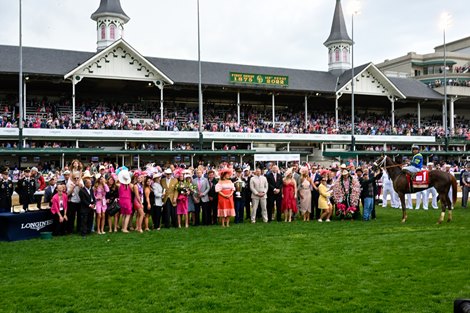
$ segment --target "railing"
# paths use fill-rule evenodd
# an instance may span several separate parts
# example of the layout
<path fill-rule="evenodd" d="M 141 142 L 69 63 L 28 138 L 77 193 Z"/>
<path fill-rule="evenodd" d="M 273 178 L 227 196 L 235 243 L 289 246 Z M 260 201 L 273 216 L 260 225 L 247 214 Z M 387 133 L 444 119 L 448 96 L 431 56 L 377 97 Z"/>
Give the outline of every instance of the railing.
<path fill-rule="evenodd" d="M 199 136 L 198 132 L 190 131 L 145 131 L 123 130 L 93 130 L 71 129 L 66 130 L 60 129 L 33 129 L 27 128 L 23 130 L 23 136 L 28 140 L 75 140 L 118 141 L 122 140 L 141 141 L 145 141 L 149 142 L 158 140 L 171 141 L 175 140 L 186 141 L 199 141 Z M 203 132 L 203 139 L 209 141 L 236 142 L 304 142 L 331 143 L 347 143 L 351 142 L 351 135 L 308 134 L 302 134 L 288 133 L 284 134 L 276 133 L 246 133 L 224 132 Z M 389 135 L 377 135 L 373 136 L 365 135 L 355 135 L 356 143 L 373 144 L 395 143 L 408 144 L 435 144 L 437 139 L 433 136 L 411 136 Z M 0 139 L 18 139 L 19 131 L 17 128 L 0 128 Z"/>

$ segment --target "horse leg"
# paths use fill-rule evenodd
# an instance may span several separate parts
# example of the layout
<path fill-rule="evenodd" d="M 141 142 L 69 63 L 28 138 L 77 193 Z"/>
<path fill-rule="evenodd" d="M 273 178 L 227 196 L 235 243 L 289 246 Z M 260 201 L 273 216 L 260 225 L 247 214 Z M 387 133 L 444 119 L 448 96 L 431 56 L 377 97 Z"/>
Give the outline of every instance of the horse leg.
<path fill-rule="evenodd" d="M 399 196 L 402 208 L 402 223 L 405 223 L 407 218 L 406 209 L 405 198 L 405 194 L 401 193 L 398 194 Z"/>
<path fill-rule="evenodd" d="M 448 213 L 448 217 L 447 222 L 451 222 L 452 220 L 452 212 L 453 214 L 452 205 L 452 201 L 449 197 L 448 195 L 447 198 L 447 203 Z"/>
<path fill-rule="evenodd" d="M 445 217 L 445 215 L 447 204 L 447 197 L 446 193 L 440 192 L 439 194 L 441 206 L 441 213 L 438 221 L 437 224 L 441 224 L 443 221 Z"/>

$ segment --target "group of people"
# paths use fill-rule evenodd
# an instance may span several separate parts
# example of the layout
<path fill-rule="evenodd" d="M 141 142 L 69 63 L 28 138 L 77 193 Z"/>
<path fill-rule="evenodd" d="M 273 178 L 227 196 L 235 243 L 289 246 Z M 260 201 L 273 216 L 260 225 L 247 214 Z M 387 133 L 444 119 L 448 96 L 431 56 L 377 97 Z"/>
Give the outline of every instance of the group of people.
<path fill-rule="evenodd" d="M 24 127 L 31 128 L 91 129 L 145 130 L 150 131 L 199 131 L 197 109 L 179 105 L 172 106 L 172 110 L 166 108 L 163 117 L 159 113 L 153 114 L 144 106 L 138 112 L 141 116 L 130 117 L 125 111 L 133 112 L 137 105 L 124 104 L 118 108 L 101 104 L 93 106 L 82 104 L 77 112 L 75 124 L 72 120 L 70 112 L 60 112 L 59 107 L 56 103 L 40 101 L 37 105 L 39 109 L 37 113 L 27 116 Z M 350 117 L 346 114 L 340 114 L 337 126 L 334 113 L 312 113 L 307 116 L 307 124 L 305 124 L 305 113 L 300 109 L 296 111 L 279 108 L 276 112 L 276 117 L 273 125 L 270 110 L 260 111 L 244 106 L 240 118 L 240 124 L 238 124 L 237 111 L 235 106 L 209 106 L 205 112 L 204 130 L 210 132 L 278 133 L 333 134 L 347 134 L 351 132 Z M 395 135 L 400 134 L 420 136 L 424 135 L 441 137 L 445 136 L 445 131 L 441 125 L 441 119 L 438 115 L 422 120 L 422 127 L 417 127 L 416 116 L 407 115 L 397 120 L 393 127 L 388 116 L 367 112 L 357 112 L 355 130 L 357 134 L 368 135 Z M 455 129 L 451 130 L 451 135 L 465 138 L 469 138 L 468 121 L 457 117 Z M 7 109 L 0 122 L 0 127 L 17 127 L 17 121 L 11 109 Z"/>
<path fill-rule="evenodd" d="M 352 164 L 333 164 L 329 167 L 305 163 L 302 167 L 297 163 L 282 169 L 270 162 L 262 169 L 258 167 L 252 170 L 248 164 L 236 165 L 225 163 L 216 168 L 200 165 L 195 168 L 172 164 L 165 167 L 149 164 L 142 170 L 137 169 L 131 170 L 124 166 L 117 168 L 108 163 L 85 168 L 77 159 L 64 168 L 42 176 L 37 168 L 25 169 L 14 187 L 8 169 L 1 169 L 0 190 L 0 211 L 11 211 L 13 189 L 18 193 L 20 202 L 25 211 L 32 204 L 48 203 L 55 220 L 55 235 L 78 233 L 85 236 L 93 232 L 100 234 L 121 231 L 126 233 L 132 230 L 140 232 L 172 227 L 185 228 L 192 226 L 219 224 L 223 227 L 229 227 L 231 222 L 242 223 L 248 220 L 252 223 L 277 221 L 291 222 L 295 219 L 306 221 L 331 222 L 333 215 L 338 219 L 362 219 L 366 221 L 376 218 L 375 209 L 379 194 L 383 194 L 382 206 L 387 206 L 387 198 L 391 197 L 391 207 L 401 207 L 386 171 L 375 169 L 369 164 L 357 167 Z M 470 184 L 470 165 L 461 174 L 463 191 L 462 205 L 466 208 Z M 428 195 L 436 196 L 431 189 L 416 197 L 427 204 Z M 413 158 L 411 167 L 420 167 L 423 161 L 416 163 Z M 433 207 L 437 207 L 437 199 L 433 198 Z M 447 171 L 451 166 L 443 166 Z M 433 164 L 428 164 L 430 170 Z"/>

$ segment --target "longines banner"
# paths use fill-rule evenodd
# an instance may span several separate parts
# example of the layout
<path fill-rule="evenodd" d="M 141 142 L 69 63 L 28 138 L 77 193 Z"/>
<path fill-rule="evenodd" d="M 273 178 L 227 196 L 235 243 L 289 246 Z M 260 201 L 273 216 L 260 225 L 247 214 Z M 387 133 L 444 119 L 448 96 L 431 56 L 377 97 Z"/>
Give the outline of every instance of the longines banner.
<path fill-rule="evenodd" d="M 229 79 L 229 83 L 247 84 L 260 85 L 267 85 L 283 87 L 287 87 L 289 83 L 289 79 L 288 76 L 276 75 L 256 74 L 248 73 L 244 73 L 230 72 Z"/>

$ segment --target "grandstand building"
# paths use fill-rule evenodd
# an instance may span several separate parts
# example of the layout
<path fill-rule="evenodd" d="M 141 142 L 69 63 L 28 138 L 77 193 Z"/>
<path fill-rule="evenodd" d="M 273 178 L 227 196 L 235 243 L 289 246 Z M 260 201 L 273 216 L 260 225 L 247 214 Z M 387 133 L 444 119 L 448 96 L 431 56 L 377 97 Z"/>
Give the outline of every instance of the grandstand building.
<path fill-rule="evenodd" d="M 409 77 L 414 78 L 427 85 L 442 95 L 444 95 L 444 68 L 446 68 L 446 77 L 447 83 L 446 90 L 449 102 L 449 120 L 448 124 L 451 132 L 455 132 L 455 128 L 460 126 L 459 123 L 468 125 L 470 97 L 470 37 L 466 37 L 446 44 L 435 47 L 433 53 L 425 54 L 418 54 L 415 52 L 410 52 L 406 55 L 392 59 L 388 59 L 376 66 L 389 77 Z M 446 118 L 446 112 L 443 112 L 442 118 Z"/>
<path fill-rule="evenodd" d="M 389 77 L 371 62 L 357 67 L 352 78 L 351 59 L 352 41 L 347 32 L 340 0 L 336 1 L 330 35 L 325 42 L 329 67 L 328 72 L 248 65 L 202 62 L 203 106 L 203 133 L 198 133 L 198 61 L 144 56 L 131 46 L 132 38 L 124 40 L 122 36 L 125 24 L 130 21 L 118 0 L 101 0 L 99 8 L 90 16 L 97 26 L 97 52 L 74 51 L 28 47 L 23 48 L 24 103 L 18 104 L 19 47 L 0 45 L 0 100 L 3 118 L 0 136 L 3 143 L 0 154 L 4 163 L 23 167 L 42 161 L 53 161 L 60 165 L 78 156 L 85 161 L 105 159 L 136 166 L 148 161 L 196 163 L 200 161 L 252 161 L 257 155 L 260 159 L 285 160 L 298 159 L 314 161 L 327 157 L 346 157 L 361 154 L 372 155 L 393 150 L 408 149 L 413 142 L 429 148 L 429 157 L 446 154 L 443 143 L 434 132 L 409 129 L 422 127 L 421 108 L 440 118 L 443 104 L 443 95 L 411 77 Z M 358 132 L 354 134 L 357 150 L 349 153 L 351 140 L 351 84 L 353 80 L 355 91 L 355 113 Z M 466 156 L 466 140 L 450 144 L 457 158 Z M 20 137 L 18 122 L 19 105 L 25 108 L 25 126 Z"/>

